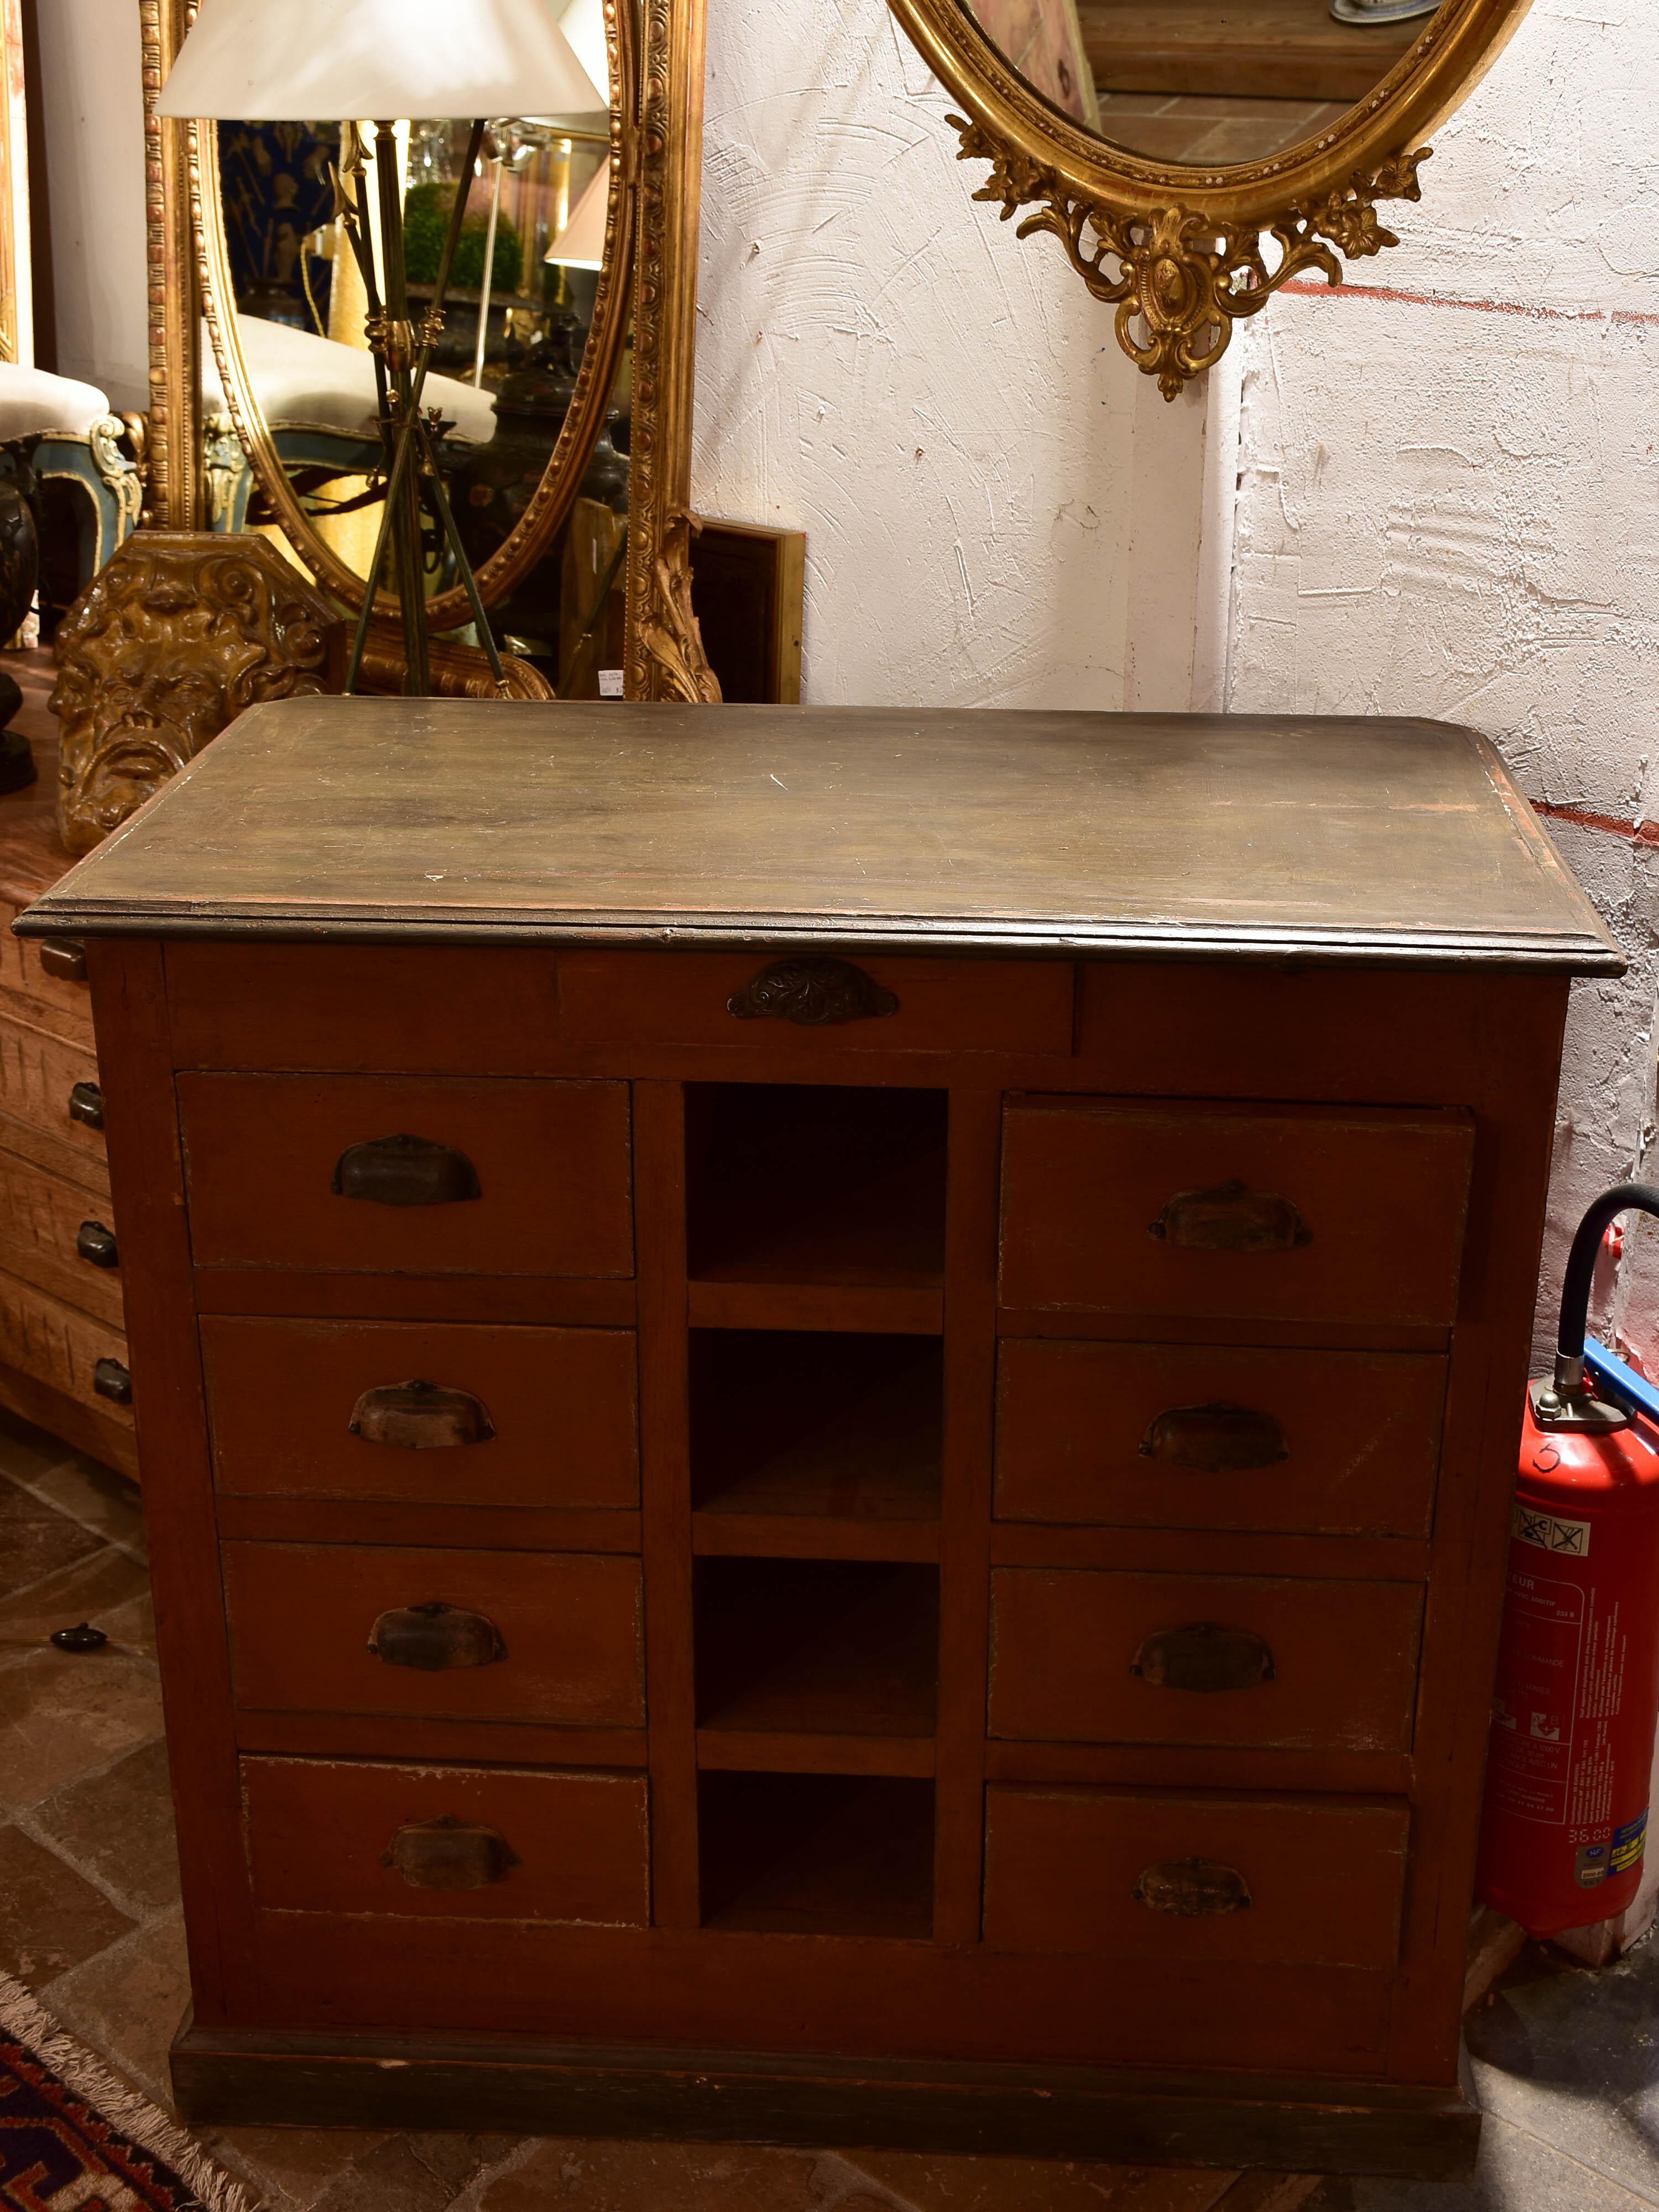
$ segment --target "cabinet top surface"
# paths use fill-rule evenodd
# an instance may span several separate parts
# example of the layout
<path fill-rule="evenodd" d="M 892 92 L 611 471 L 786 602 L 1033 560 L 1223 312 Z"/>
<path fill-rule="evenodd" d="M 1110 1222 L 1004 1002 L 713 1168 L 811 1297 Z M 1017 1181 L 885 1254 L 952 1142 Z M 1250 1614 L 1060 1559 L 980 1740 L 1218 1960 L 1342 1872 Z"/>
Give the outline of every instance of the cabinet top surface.
<path fill-rule="evenodd" d="M 812 944 L 980 952 L 1483 960 L 1616 974 L 1624 961 L 1490 745 L 1473 730 L 1425 720 L 329 699 L 291 700 L 254 708 L 27 913 L 22 933 L 540 939 L 553 944 Z"/>

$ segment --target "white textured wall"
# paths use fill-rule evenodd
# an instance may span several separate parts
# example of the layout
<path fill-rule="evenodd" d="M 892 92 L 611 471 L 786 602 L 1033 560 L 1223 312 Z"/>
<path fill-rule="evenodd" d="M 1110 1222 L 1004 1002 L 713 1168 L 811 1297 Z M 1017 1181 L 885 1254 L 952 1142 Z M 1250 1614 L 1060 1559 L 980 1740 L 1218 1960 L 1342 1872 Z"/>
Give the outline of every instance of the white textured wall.
<path fill-rule="evenodd" d="M 117 409 L 147 409 L 146 260 L 141 53 L 137 0 L 42 0 L 37 10 L 50 200 L 58 371 L 100 386 Z"/>
<path fill-rule="evenodd" d="M 1659 13 L 1648 0 L 1539 0 L 1468 107 L 1437 134 L 1421 204 L 1389 217 L 1403 244 L 1350 272 L 1358 283 L 1419 296 L 1281 298 L 1246 332 L 1228 702 L 1236 710 L 1431 714 L 1474 724 L 1494 738 L 1529 795 L 1629 820 L 1659 813 L 1659 178 L 1652 155 L 1659 118 Z M 1554 1304 L 1564 1238 L 1594 1192 L 1642 1164 L 1653 1133 L 1656 947 L 1659 945 L 1659 850 L 1593 830 L 1557 828 L 1564 851 L 1632 959 L 1623 985 L 1574 987 L 1543 1301 Z M 1659 1264 L 1626 1315 L 1631 1340 L 1650 1362 L 1659 1352 Z"/>
<path fill-rule="evenodd" d="M 808 558 L 803 696 L 817 702 L 1116 707 L 1123 702 L 1137 385 L 1112 336 L 1109 313 L 1091 300 L 1053 240 L 1017 241 L 993 209 L 970 200 L 984 165 L 957 163 L 949 103 L 878 0 L 710 0 L 693 498 L 701 513 L 805 528 Z M 1202 409 L 1188 411 L 1187 437 L 1202 429 Z"/>

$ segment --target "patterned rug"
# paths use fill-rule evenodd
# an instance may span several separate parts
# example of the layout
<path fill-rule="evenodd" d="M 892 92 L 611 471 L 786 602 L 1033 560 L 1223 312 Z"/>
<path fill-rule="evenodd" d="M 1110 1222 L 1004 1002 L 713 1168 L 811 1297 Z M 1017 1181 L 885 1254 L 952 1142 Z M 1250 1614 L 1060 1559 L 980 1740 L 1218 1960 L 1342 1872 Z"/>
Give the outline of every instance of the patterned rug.
<path fill-rule="evenodd" d="M 20 1984 L 0 1973 L 0 2212 L 250 2212 L 248 2196 L 183 2130 L 63 2031 Z"/>

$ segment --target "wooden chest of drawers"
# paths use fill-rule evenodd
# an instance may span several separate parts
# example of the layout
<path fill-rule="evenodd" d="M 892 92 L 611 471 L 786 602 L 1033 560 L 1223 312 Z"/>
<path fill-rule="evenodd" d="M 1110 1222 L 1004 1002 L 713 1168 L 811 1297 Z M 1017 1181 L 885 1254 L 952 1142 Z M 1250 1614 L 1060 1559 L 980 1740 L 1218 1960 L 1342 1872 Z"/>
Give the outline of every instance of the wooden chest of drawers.
<path fill-rule="evenodd" d="M 325 702 L 255 709 L 20 925 L 87 940 L 123 1237 L 195 1989 L 173 2063 L 180 2107 L 202 2120 L 334 2119 L 905 2145 L 1449 2175 L 1468 2171 L 1477 2121 L 1457 2086 L 1459 1996 L 1504 1549 L 1569 975 L 1617 972 L 1620 959 L 1487 748 L 1442 725 Z"/>
<path fill-rule="evenodd" d="M 37 784 L 0 798 L 0 1403 L 131 1475 L 138 1471 L 124 1322 L 121 1257 L 113 1220 L 90 997 L 81 947 L 71 944 L 27 945 L 9 934 L 12 919 L 71 866 L 56 834 L 53 800 L 57 747 L 37 738 Z"/>

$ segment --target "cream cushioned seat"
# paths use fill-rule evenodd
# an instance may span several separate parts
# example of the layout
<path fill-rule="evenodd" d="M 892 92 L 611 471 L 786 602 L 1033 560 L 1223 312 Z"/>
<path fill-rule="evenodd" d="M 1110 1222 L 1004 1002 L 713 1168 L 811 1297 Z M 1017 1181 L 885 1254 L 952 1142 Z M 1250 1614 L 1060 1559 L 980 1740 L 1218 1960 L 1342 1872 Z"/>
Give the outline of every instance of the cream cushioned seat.
<path fill-rule="evenodd" d="M 270 428 L 300 425 L 331 429 L 355 437 L 374 434 L 377 401 L 373 356 L 367 350 L 261 319 L 243 315 L 237 325 L 250 380 Z M 422 406 L 437 405 L 461 435 L 482 442 L 492 437 L 495 426 L 492 394 L 452 378 L 428 372 L 423 392 Z M 202 344 L 202 405 L 204 415 L 229 413 L 208 332 L 204 327 Z"/>
<path fill-rule="evenodd" d="M 48 433 L 82 440 L 112 413 L 106 395 L 94 386 L 31 368 L 0 362 L 0 441 Z"/>

